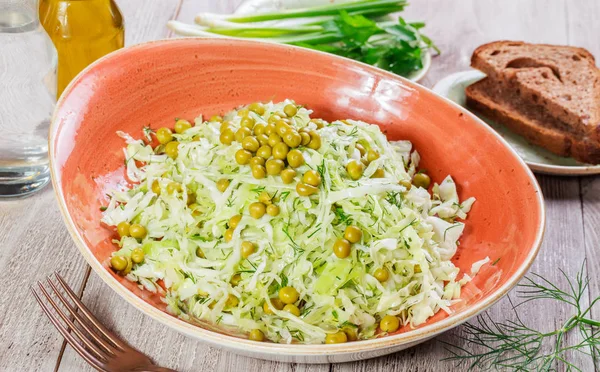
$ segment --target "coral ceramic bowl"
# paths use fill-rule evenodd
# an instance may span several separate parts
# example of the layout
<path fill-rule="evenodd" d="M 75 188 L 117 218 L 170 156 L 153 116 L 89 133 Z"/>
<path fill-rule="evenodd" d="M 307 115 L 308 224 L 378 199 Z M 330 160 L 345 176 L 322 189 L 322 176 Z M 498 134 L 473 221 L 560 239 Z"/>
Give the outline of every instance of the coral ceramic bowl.
<path fill-rule="evenodd" d="M 118 51 L 94 63 L 80 74 L 65 91 L 57 105 L 50 132 L 50 154 L 53 183 L 65 222 L 81 253 L 99 276 L 122 297 L 145 314 L 187 335 L 215 346 L 256 358 L 305 363 L 341 362 L 381 356 L 412 346 L 460 324 L 489 307 L 507 293 L 526 272 L 538 252 L 544 229 L 544 210 L 541 192 L 533 175 L 516 153 L 489 127 L 460 107 L 420 86 L 387 72 L 346 59 L 295 47 L 244 41 L 209 39 L 178 39 L 147 43 Z M 189 324 L 166 313 L 160 301 L 113 273 L 107 266 L 107 260 L 114 249 L 111 240 L 116 233 L 100 225 L 100 207 L 107 204 L 106 192 L 124 183 L 124 141 L 114 133 L 119 130 L 141 135 L 143 126 L 157 128 L 177 117 L 194 117 L 199 114 L 212 115 L 254 101 L 282 100 L 289 98 L 314 110 L 316 115 L 328 119 L 348 117 L 378 124 L 392 140 L 405 139 L 411 140 L 422 155 L 422 165 L 437 183 L 450 173 L 457 183 L 461 200 L 472 195 L 478 199 L 469 215 L 459 251 L 452 261 L 464 272 L 469 272 L 473 262 L 489 257 L 490 261 L 464 290 L 451 315 L 440 312 L 416 329 L 402 329 L 395 334 L 370 340 L 334 345 L 287 345 L 252 341 L 231 335 L 208 324 Z"/>

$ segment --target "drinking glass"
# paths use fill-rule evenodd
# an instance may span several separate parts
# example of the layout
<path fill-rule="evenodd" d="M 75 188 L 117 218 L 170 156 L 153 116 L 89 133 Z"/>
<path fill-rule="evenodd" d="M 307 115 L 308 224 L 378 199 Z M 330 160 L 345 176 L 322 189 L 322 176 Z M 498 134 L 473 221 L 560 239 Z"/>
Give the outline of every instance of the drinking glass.
<path fill-rule="evenodd" d="M 53 44 L 39 21 L 37 0 L 0 0 L 0 198 L 27 195 L 45 186 L 50 179 L 48 161 L 48 131 L 51 115 L 54 108 L 56 92 L 56 77 L 57 55 Z"/>

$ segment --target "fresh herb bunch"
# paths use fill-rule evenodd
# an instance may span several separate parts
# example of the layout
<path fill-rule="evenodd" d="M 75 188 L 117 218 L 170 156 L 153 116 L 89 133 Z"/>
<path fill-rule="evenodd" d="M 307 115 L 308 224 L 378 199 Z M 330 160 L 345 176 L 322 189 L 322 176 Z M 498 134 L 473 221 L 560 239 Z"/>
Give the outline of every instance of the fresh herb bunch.
<path fill-rule="evenodd" d="M 298 42 L 292 44 L 335 54 L 363 62 L 395 73 L 402 76 L 407 76 L 412 72 L 423 69 L 422 59 L 423 49 L 433 48 L 439 52 L 430 39 L 419 32 L 425 23 L 408 23 L 400 17 L 398 22 L 390 22 L 378 23 L 361 15 L 350 15 L 343 10 L 340 15 L 323 24 L 324 34 L 336 38 L 336 43 L 322 43 Z"/>
<path fill-rule="evenodd" d="M 468 348 L 446 343 L 447 349 L 453 354 L 444 360 L 454 360 L 459 365 L 467 365 L 470 370 L 478 368 L 483 369 L 526 371 L 554 371 L 557 364 L 563 366 L 566 371 L 581 371 L 581 369 L 567 360 L 567 353 L 580 353 L 592 359 L 594 365 L 598 366 L 600 354 L 600 322 L 588 318 L 592 307 L 600 300 L 600 296 L 595 298 L 587 307 L 582 304 L 583 297 L 588 288 L 589 278 L 584 275 L 585 261 L 574 282 L 561 270 L 568 283 L 568 288 L 562 289 L 536 273 L 525 278 L 523 283 L 518 285 L 517 296 L 523 300 L 513 308 L 517 319 L 497 323 L 487 314 L 478 316 L 476 324 L 467 323 L 462 327 L 466 335 L 460 337 L 468 346 L 472 346 L 475 351 Z M 517 313 L 518 306 L 541 299 L 549 299 L 559 301 L 571 307 L 574 313 L 560 328 L 550 332 L 541 332 L 526 326 Z M 582 339 L 574 344 L 566 344 L 565 337 L 569 333 L 578 331 Z"/>
<path fill-rule="evenodd" d="M 403 10 L 407 3 L 403 0 L 360 0 L 323 6 L 244 16 L 226 16 L 207 13 L 199 14 L 196 18 L 197 25 L 189 25 L 174 21 L 169 22 L 169 28 L 180 34 L 190 36 L 221 37 L 232 37 L 275 42 L 305 47 L 335 54 L 363 62 L 405 76 L 423 68 L 423 51 L 430 49 L 439 50 L 428 37 L 422 34 L 420 30 L 426 25 L 421 22 L 407 22 L 401 18 L 397 21 L 380 21 L 383 16 Z M 263 21 L 283 20 L 295 18 L 295 24 L 275 25 Z"/>

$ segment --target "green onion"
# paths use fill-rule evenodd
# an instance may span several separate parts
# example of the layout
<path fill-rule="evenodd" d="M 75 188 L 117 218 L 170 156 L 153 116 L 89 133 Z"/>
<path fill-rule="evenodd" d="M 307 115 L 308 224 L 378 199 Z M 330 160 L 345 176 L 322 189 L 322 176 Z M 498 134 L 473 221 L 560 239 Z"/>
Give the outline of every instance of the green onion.
<path fill-rule="evenodd" d="M 239 16 L 227 16 L 209 13 L 201 13 L 195 18 L 197 25 L 189 25 L 175 21 L 169 22 L 168 26 L 177 33 L 184 36 L 223 37 L 236 38 L 288 44 L 313 49 L 338 55 L 366 63 L 405 76 L 423 68 L 424 52 L 430 49 L 440 52 L 430 39 L 419 31 L 426 25 L 422 22 L 408 23 L 401 18 L 397 21 L 378 21 L 381 17 L 404 9 L 407 4 L 405 0 L 361 0 L 350 2 L 276 12 Z M 285 20 L 296 19 L 295 24 L 289 25 L 264 23 L 263 21 Z"/>
<path fill-rule="evenodd" d="M 337 15 L 340 11 L 355 12 L 380 12 L 384 11 L 388 14 L 394 11 L 400 11 L 408 3 L 404 0 L 360 0 L 358 1 L 319 6 L 306 8 L 286 10 L 275 12 L 251 15 L 233 16 L 227 16 L 225 19 L 232 22 L 257 22 L 273 20 L 314 17 L 332 15 Z M 203 16 L 211 16 L 210 12 L 198 16 L 197 18 Z"/>

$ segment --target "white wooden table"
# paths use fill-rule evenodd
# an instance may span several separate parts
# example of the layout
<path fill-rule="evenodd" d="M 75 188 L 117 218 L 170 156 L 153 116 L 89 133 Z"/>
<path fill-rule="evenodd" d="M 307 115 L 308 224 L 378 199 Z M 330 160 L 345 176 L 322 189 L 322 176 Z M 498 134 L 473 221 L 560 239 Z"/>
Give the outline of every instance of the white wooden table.
<path fill-rule="evenodd" d="M 148 318 L 122 300 L 91 272 L 73 244 L 61 219 L 52 191 L 50 187 L 28 199 L 0 202 L 0 281 L 4 288 L 0 297 L 0 371 L 87 371 L 91 370 L 70 347 L 64 348 L 63 340 L 39 309 L 27 287 L 58 269 L 81 294 L 82 298 L 106 325 L 161 365 L 182 371 L 280 371 L 335 372 L 366 371 L 437 371 L 460 370 L 448 362 L 439 362 L 448 355 L 439 339 L 461 345 L 458 337 L 460 327 L 421 345 L 400 353 L 367 361 L 336 365 L 296 365 L 259 361 L 220 351 L 183 336 Z M 484 42 L 501 39 L 511 39 L 582 46 L 600 58 L 600 0 L 415 0 L 406 12 L 405 18 L 425 20 L 428 26 L 426 30 L 444 53 L 433 60 L 433 68 L 422 83 L 429 87 L 445 75 L 468 68 L 471 51 Z M 557 267 L 574 276 L 586 257 L 588 273 L 592 279 L 590 294 L 600 295 L 600 199 L 600 177 L 566 178 L 538 176 L 546 199 L 548 223 L 545 241 L 532 269 L 554 282 L 562 282 Z M 240 0 L 119 0 L 119 4 L 126 20 L 127 45 L 170 36 L 164 24 L 171 18 L 190 22 L 198 11 L 231 12 Z M 558 326 L 571 314 L 552 301 L 524 309 L 524 319 L 529 325 L 543 329 Z M 493 319 L 503 319 L 511 310 L 506 298 L 489 310 Z M 584 371 L 594 371 L 594 366 L 590 362 L 576 361 Z M 591 317 L 599 319 L 600 315 L 597 310 Z"/>

